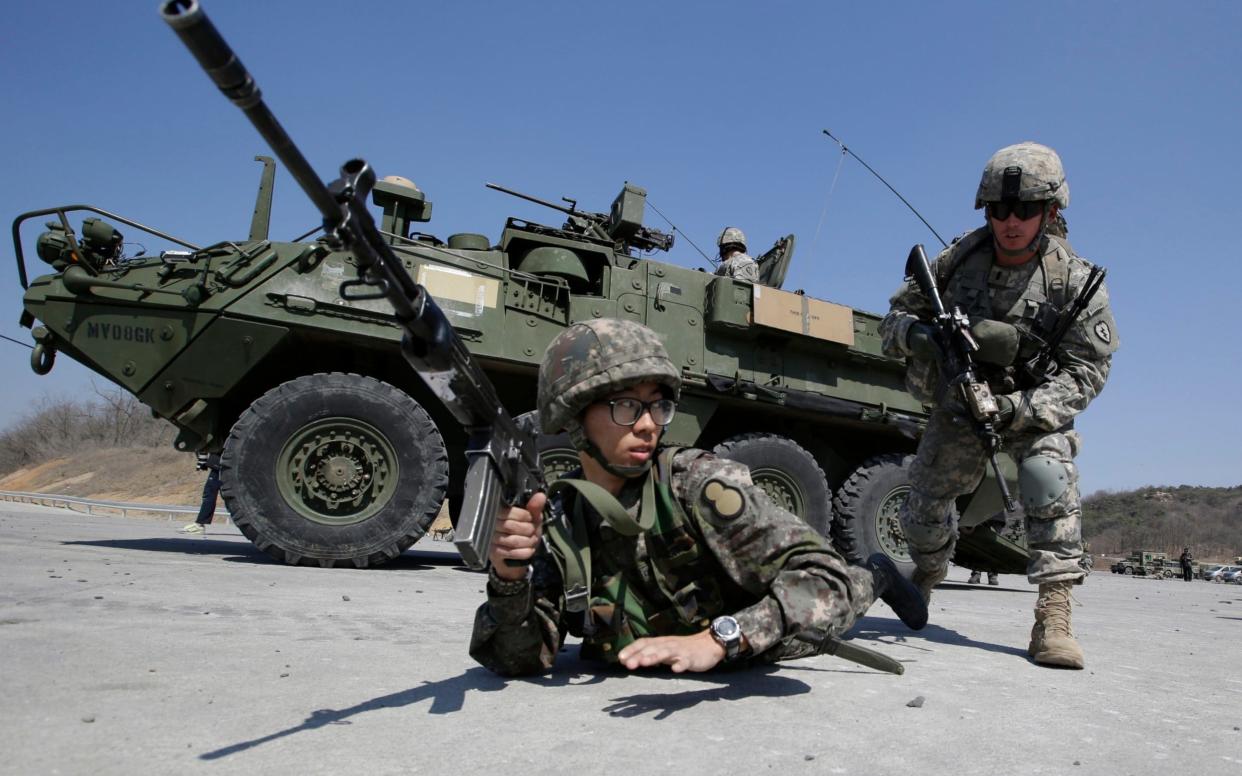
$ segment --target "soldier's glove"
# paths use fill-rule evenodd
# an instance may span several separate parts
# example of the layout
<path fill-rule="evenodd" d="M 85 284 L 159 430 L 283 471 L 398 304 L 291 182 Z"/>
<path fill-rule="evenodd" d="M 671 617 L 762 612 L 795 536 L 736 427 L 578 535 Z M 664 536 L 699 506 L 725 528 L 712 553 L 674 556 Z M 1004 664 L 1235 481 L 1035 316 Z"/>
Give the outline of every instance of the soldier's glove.
<path fill-rule="evenodd" d="M 1002 430 L 1008 427 L 1013 420 L 1015 414 L 1016 408 L 1014 400 L 1007 395 L 995 395 L 995 399 L 999 408 L 998 414 L 994 424 L 998 431 Z"/>
<path fill-rule="evenodd" d="M 972 325 L 971 332 L 979 346 L 979 350 L 975 354 L 976 361 L 1004 367 L 1012 365 L 1017 355 L 1019 346 L 1019 335 L 1017 329 L 1012 325 L 998 321 L 983 319 Z"/>
<path fill-rule="evenodd" d="M 936 360 L 940 358 L 941 352 L 938 343 L 938 331 L 934 326 L 921 322 L 915 322 L 909 328 L 907 334 L 907 349 L 913 356 L 927 360 Z"/>

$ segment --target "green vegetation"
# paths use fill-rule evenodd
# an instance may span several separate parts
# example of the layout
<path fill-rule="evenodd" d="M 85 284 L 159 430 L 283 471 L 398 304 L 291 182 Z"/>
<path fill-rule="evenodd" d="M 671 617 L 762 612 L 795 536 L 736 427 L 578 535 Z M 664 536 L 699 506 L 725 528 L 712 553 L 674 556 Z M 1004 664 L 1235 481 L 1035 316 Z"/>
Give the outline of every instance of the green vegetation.
<path fill-rule="evenodd" d="M 1189 546 L 1196 560 L 1222 559 L 1227 560 L 1242 554 L 1242 486 L 1221 488 L 1184 486 L 1146 487 L 1129 491 L 1100 491 L 1083 500 L 1084 537 L 1090 544 L 1093 553 L 1120 556 L 1141 549 L 1168 553 L 1171 558 L 1176 558 L 1184 547 Z"/>

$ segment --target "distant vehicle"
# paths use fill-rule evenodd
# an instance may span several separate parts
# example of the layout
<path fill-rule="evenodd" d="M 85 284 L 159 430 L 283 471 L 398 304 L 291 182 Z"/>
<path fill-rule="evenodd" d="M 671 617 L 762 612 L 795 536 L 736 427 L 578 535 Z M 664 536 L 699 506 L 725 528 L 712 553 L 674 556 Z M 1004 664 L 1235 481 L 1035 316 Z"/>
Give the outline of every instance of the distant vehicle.
<path fill-rule="evenodd" d="M 1209 580 L 1211 575 L 1225 568 L 1225 564 L 1210 564 L 1202 567 L 1198 575 L 1200 579 Z"/>
<path fill-rule="evenodd" d="M 1205 575 L 1204 577 L 1207 581 L 1214 582 L 1223 582 L 1227 581 L 1227 576 L 1232 573 L 1242 570 L 1242 566 L 1224 565 L 1219 568 L 1215 571 Z"/>
<path fill-rule="evenodd" d="M 1160 552 L 1135 550 L 1128 558 L 1119 561 L 1110 567 L 1111 572 L 1117 574 L 1171 578 L 1173 574 L 1167 554 Z"/>
<path fill-rule="evenodd" d="M 1223 582 L 1234 584 L 1242 584 L 1242 568 L 1238 567 L 1231 567 L 1235 570 L 1224 572 L 1222 579 Z"/>

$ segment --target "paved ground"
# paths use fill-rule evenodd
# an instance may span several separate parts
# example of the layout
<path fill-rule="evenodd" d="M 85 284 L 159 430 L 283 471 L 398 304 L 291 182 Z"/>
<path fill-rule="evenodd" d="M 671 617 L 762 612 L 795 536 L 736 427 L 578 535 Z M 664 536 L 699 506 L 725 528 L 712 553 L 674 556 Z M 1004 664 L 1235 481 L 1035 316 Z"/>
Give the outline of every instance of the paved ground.
<path fill-rule="evenodd" d="M 905 662 L 905 676 L 880 675 L 828 656 L 768 670 L 693 676 L 596 672 L 568 647 L 555 674 L 536 680 L 504 681 L 473 665 L 465 653 L 473 610 L 482 597 L 483 577 L 462 569 L 446 543 L 421 544 L 389 568 L 366 571 L 275 566 L 230 527 L 214 527 L 205 538 L 181 538 L 170 523 L 82 515 L 41 507 L 3 504 L 0 518 L 0 773 L 233 773 L 587 773 L 716 774 L 765 772 L 831 774 L 1095 774 L 1242 773 L 1242 675 L 1236 655 L 1242 626 L 1242 587 L 1141 580 L 1096 573 L 1079 592 L 1075 618 L 1088 658 L 1088 671 L 1076 672 L 1035 668 L 1024 655 L 1034 595 L 1023 579 L 1002 576 L 1002 588 L 968 587 L 959 568 L 937 592 L 929 628 L 912 635 L 880 604 L 853 632 L 857 639 Z"/>

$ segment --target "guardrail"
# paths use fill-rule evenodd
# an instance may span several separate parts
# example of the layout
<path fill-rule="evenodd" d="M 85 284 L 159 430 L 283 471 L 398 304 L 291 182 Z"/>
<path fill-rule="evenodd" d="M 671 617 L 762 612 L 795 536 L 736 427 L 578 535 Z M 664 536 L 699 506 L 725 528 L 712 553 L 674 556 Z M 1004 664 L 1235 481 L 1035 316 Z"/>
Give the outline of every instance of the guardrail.
<path fill-rule="evenodd" d="M 123 516 L 136 512 L 165 514 L 170 522 L 177 515 L 196 515 L 200 507 L 192 506 L 153 504 L 134 502 L 118 502 L 52 494 L 0 491 L 0 500 L 61 508 L 82 512 L 91 515 L 96 514 L 96 510 L 118 512 Z M 223 518 L 228 522 L 229 514 L 225 508 L 217 508 L 214 514 L 216 518 Z"/>

